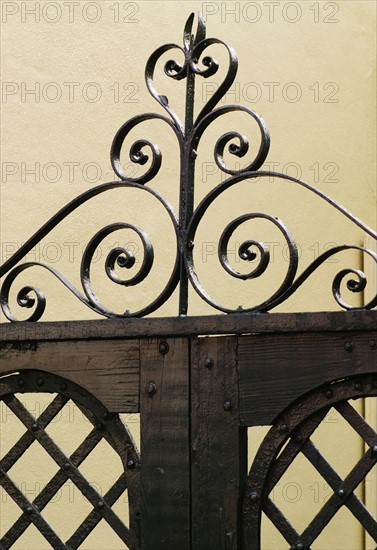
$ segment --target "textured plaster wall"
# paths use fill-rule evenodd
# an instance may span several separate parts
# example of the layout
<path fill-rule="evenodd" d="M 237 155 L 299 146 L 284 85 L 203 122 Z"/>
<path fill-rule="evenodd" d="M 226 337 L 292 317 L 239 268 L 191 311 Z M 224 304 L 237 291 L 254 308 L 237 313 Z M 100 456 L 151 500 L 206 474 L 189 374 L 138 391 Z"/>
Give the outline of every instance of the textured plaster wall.
<path fill-rule="evenodd" d="M 22 243 L 62 206 L 93 185 L 114 179 L 108 156 L 114 133 L 130 117 L 146 111 L 164 112 L 144 88 L 144 67 L 150 53 L 164 42 L 181 43 L 183 26 L 190 12 L 202 10 L 207 23 L 207 36 L 218 37 L 233 46 L 239 57 L 238 78 L 224 101 L 247 106 L 262 115 L 271 130 L 272 144 L 265 167 L 302 178 L 336 200 L 371 227 L 377 227 L 375 156 L 376 147 L 375 90 L 375 3 L 370 1 L 226 2 L 118 1 L 36 2 L 30 0 L 1 2 L 1 66 L 2 80 L 1 119 L 0 256 L 3 263 Z M 209 293 L 228 307 L 249 307 L 270 296 L 282 282 L 288 266 L 287 246 L 281 234 L 267 223 L 244 224 L 235 235 L 231 245 L 233 251 L 246 239 L 263 239 L 270 246 L 271 260 L 268 270 L 258 281 L 234 281 L 218 265 L 215 245 L 226 224 L 240 214 L 253 211 L 265 212 L 282 219 L 298 242 L 302 269 L 329 246 L 345 243 L 363 245 L 365 234 L 318 197 L 294 185 L 262 180 L 256 184 L 243 183 L 224 194 L 209 211 L 199 232 L 194 254 L 198 272 Z M 65 220 L 26 258 L 51 264 L 79 287 L 79 267 L 83 248 L 94 233 L 108 223 L 124 220 L 142 226 L 151 236 L 157 258 L 150 277 L 138 288 L 116 288 L 107 280 L 102 267 L 108 251 L 115 245 L 127 244 L 138 250 L 141 244 L 130 231 L 117 232 L 102 243 L 93 270 L 93 285 L 101 300 L 116 311 L 135 310 L 154 298 L 168 280 L 173 264 L 174 237 L 166 213 L 144 194 L 117 190 L 95 199 Z M 222 132 L 233 129 L 246 133 L 250 139 L 249 155 L 237 161 L 243 167 L 258 149 L 258 133 L 250 118 L 230 115 L 209 128 L 199 150 L 196 168 L 196 202 L 224 178 L 213 161 L 213 147 Z M 291 300 L 279 307 L 279 311 L 337 309 L 330 290 L 334 275 L 344 267 L 362 268 L 361 254 L 353 251 L 341 254 L 324 264 Z M 134 137 L 158 141 L 163 157 L 161 172 L 150 185 L 164 195 L 177 209 L 179 162 L 176 140 L 163 124 L 147 122 Z M 44 320 L 87 319 L 96 317 L 44 270 L 29 270 L 19 278 L 17 290 L 25 283 L 41 286 L 49 301 Z M 303 495 L 296 499 L 293 484 L 281 492 L 290 516 L 302 522 L 310 501 L 326 498 L 326 490 L 302 472 L 286 483 L 298 483 Z M 361 531 L 343 518 L 316 548 L 361 549 Z M 219 75 L 197 80 L 196 97 L 198 109 L 220 82 L 227 59 L 221 47 L 212 49 L 221 66 Z M 184 81 L 176 83 L 160 75 L 156 76 L 159 92 L 168 96 L 171 105 L 183 114 Z M 87 543 L 86 549 L 120 548 L 106 531 Z M 191 313 L 204 314 L 214 312 L 191 291 Z M 19 548 L 44 548 L 40 537 L 28 534 Z M 156 314 L 175 315 L 178 309 L 176 295 Z M 130 165 L 127 147 L 122 158 L 130 175 L 140 174 L 144 167 Z M 342 468 L 347 467 L 324 433 L 323 440 Z M 56 512 L 63 530 L 69 530 L 70 516 Z M 229 255 L 237 269 L 248 271 L 235 252 Z M 15 289 L 11 308 L 20 320 L 26 315 L 15 303 Z M 1 522 L 9 522 L 4 503 L 0 502 Z M 346 298 L 356 305 L 361 298 L 347 294 Z M 272 548 L 274 534 L 270 533 L 266 548 Z M 30 467 L 25 464 L 20 480 Z"/>

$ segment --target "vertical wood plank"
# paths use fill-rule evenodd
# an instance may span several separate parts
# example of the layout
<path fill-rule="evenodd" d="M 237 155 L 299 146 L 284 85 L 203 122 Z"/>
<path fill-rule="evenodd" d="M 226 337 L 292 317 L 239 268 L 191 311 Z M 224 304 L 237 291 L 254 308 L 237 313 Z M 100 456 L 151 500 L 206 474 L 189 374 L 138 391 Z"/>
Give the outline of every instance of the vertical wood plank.
<path fill-rule="evenodd" d="M 192 548 L 196 550 L 237 550 L 240 546 L 240 520 L 243 488 L 247 473 L 247 429 L 239 427 L 238 400 L 238 383 L 236 358 L 237 342 L 236 336 L 195 339 L 192 344 L 192 411 Z"/>
<path fill-rule="evenodd" d="M 141 341 L 141 394 L 140 398 L 141 416 L 141 467 L 142 505 L 141 529 L 143 550 L 190 550 L 190 509 L 189 434 L 189 353 L 188 340 L 181 338 L 161 340 L 155 338 Z"/>

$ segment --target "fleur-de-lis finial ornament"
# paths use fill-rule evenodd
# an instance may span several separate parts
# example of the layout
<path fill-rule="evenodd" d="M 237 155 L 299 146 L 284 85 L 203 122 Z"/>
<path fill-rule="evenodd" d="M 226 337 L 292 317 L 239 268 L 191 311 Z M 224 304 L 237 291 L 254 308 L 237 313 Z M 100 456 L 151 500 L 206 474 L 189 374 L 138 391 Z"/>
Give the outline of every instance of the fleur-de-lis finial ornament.
<path fill-rule="evenodd" d="M 266 124 L 256 112 L 239 105 L 218 105 L 233 84 L 237 73 L 238 63 L 235 51 L 218 38 L 207 38 L 204 20 L 199 12 L 195 35 L 193 31 L 194 14 L 190 15 L 184 28 L 183 46 L 169 43 L 158 48 L 148 59 L 145 71 L 146 85 L 150 93 L 167 114 L 147 113 L 134 116 L 122 125 L 116 134 L 111 147 L 111 163 L 119 180 L 99 185 L 85 192 L 66 205 L 48 221 L 10 258 L 0 268 L 0 277 L 6 276 L 0 290 L 1 307 L 6 317 L 12 321 L 16 320 L 9 303 L 10 290 L 20 273 L 36 266 L 47 269 L 82 302 L 95 312 L 106 317 L 140 317 L 155 311 L 170 298 L 173 292 L 179 287 L 179 315 L 188 314 L 188 288 L 190 284 L 205 301 L 219 311 L 228 313 L 241 312 L 248 313 L 269 311 L 289 298 L 326 260 L 345 250 L 356 250 L 370 257 L 377 263 L 377 256 L 373 251 L 354 244 L 337 245 L 327 249 L 298 275 L 299 257 L 296 242 L 285 224 L 275 216 L 264 212 L 248 211 L 227 224 L 218 241 L 218 258 L 221 266 L 233 278 L 249 282 L 248 289 L 243 288 L 242 297 L 246 304 L 241 307 L 233 308 L 217 302 L 201 284 L 195 265 L 194 249 L 197 230 L 207 210 L 222 193 L 243 181 L 254 182 L 273 178 L 274 182 L 288 182 L 318 196 L 377 241 L 377 233 L 351 214 L 342 206 L 311 185 L 291 176 L 261 169 L 269 151 L 270 139 Z M 36 262 L 21 263 L 30 250 L 76 209 L 94 197 L 114 188 L 136 189 L 151 196 L 168 214 L 175 234 L 176 246 L 172 251 L 174 263 L 170 276 L 161 292 L 147 305 L 131 312 L 125 303 L 119 312 L 108 309 L 95 294 L 91 280 L 91 268 L 96 251 L 105 238 L 116 231 L 126 229 L 134 231 L 142 244 L 143 258 L 137 265 L 132 251 L 122 247 L 115 247 L 108 254 L 105 261 L 105 274 L 113 282 L 124 287 L 133 287 L 146 279 L 154 264 L 155 253 L 152 240 L 142 228 L 123 220 L 105 226 L 90 239 L 83 253 L 80 269 L 81 291 L 52 266 Z M 240 159 L 250 151 L 247 136 L 236 131 L 229 131 L 218 137 L 214 150 L 214 159 L 220 171 L 228 176 L 205 196 L 194 209 L 195 173 L 195 162 L 201 139 L 206 129 L 221 116 L 233 112 L 242 113 L 258 126 L 260 137 L 259 149 L 253 159 L 240 169 L 230 168 L 225 161 L 224 152 Z M 179 200 L 179 211 L 175 212 L 167 199 L 147 184 L 159 173 L 162 162 L 162 154 L 158 145 L 146 139 L 139 139 L 130 146 L 129 155 L 131 162 L 146 169 L 141 175 L 130 177 L 124 172 L 120 158 L 124 141 L 134 127 L 147 120 L 161 120 L 175 135 L 180 149 Z M 279 287 L 262 303 L 252 303 L 252 281 L 267 273 L 271 260 L 268 244 L 252 238 L 241 243 L 238 249 L 239 260 L 250 263 L 252 269 L 247 273 L 240 272 L 232 266 L 227 254 L 231 237 L 241 225 L 256 219 L 263 219 L 279 230 L 287 246 L 288 254 L 287 267 Z M 164 72 L 173 81 L 186 80 L 185 103 L 185 120 L 181 121 L 170 104 L 167 96 L 159 93 L 155 85 L 154 76 L 160 57 L 173 50 L 183 56 L 182 64 L 173 59 L 165 61 Z M 207 78 L 217 73 L 220 64 L 205 51 L 213 45 L 221 45 L 228 53 L 228 66 L 224 79 L 195 117 L 194 112 L 195 78 Z M 354 309 L 342 297 L 341 286 L 345 284 L 349 292 L 363 292 L 367 282 L 365 274 L 358 268 L 347 268 L 339 271 L 332 282 L 332 293 L 338 305 L 346 309 Z M 25 286 L 17 293 L 17 303 L 22 308 L 33 309 L 26 321 L 36 321 L 42 317 L 46 304 L 46 299 L 42 290 L 31 286 Z M 370 309 L 377 305 L 376 295 L 369 302 L 357 308 Z M 118 275 L 131 269 L 132 273 L 128 278 Z M 242 207 L 248 204 L 246 195 Z"/>

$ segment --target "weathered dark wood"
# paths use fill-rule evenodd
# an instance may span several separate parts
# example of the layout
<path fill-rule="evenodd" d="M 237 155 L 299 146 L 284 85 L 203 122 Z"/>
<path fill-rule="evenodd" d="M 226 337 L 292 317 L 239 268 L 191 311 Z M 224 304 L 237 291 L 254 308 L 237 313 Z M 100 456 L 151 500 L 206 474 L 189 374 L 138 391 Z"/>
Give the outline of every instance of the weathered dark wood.
<path fill-rule="evenodd" d="M 377 330 L 365 331 L 361 333 L 351 331 L 347 332 L 261 335 L 240 337 L 238 350 L 240 397 L 240 414 L 241 424 L 247 426 L 271 424 L 276 416 L 286 407 L 303 394 L 316 387 L 340 378 L 365 373 L 377 372 Z"/>
<path fill-rule="evenodd" d="M 10 342 L 0 347 L 0 376 L 7 373 L 21 371 L 25 369 L 34 369 L 53 373 L 61 376 L 78 384 L 90 392 L 98 399 L 112 412 L 139 412 L 139 341 L 101 340 L 95 341 L 27 342 Z"/>
<path fill-rule="evenodd" d="M 181 336 L 223 334 L 271 333 L 300 332 L 313 332 L 351 330 L 359 331 L 376 329 L 377 323 L 377 310 L 370 311 L 343 311 L 333 312 L 246 314 L 218 315 L 195 317 L 177 317 L 80 321 L 24 323 L 0 323 L 0 340 L 6 341 L 63 340 L 92 339 L 126 339 L 165 336 Z"/>
<path fill-rule="evenodd" d="M 30 369 L 51 372 L 73 381 L 92 393 L 112 412 L 141 412 L 141 504 L 131 512 L 134 523 L 139 524 L 143 550 L 239 550 L 241 546 L 241 503 L 246 475 L 246 426 L 270 424 L 279 413 L 295 400 L 312 389 L 340 378 L 377 371 L 377 310 L 348 312 L 214 316 L 195 318 L 138 319 L 56 323 L 0 324 L 0 375 Z M 194 338 L 199 335 L 217 335 L 210 338 Z"/>
<path fill-rule="evenodd" d="M 196 550 L 235 550 L 239 549 L 241 501 L 244 481 L 246 477 L 247 443 L 246 429 L 239 428 L 238 407 L 238 381 L 236 357 L 237 337 L 220 337 L 218 338 L 202 338 L 192 341 L 192 378 L 191 393 L 192 405 L 191 409 L 192 421 L 191 433 L 192 441 L 191 455 L 192 467 L 192 548 Z"/>
<path fill-rule="evenodd" d="M 142 550 L 190 550 L 190 493 L 189 446 L 189 348 L 187 339 L 176 338 L 165 340 L 151 339 L 143 342 L 141 348 L 141 458 L 142 512 L 141 522 L 142 542 Z"/>

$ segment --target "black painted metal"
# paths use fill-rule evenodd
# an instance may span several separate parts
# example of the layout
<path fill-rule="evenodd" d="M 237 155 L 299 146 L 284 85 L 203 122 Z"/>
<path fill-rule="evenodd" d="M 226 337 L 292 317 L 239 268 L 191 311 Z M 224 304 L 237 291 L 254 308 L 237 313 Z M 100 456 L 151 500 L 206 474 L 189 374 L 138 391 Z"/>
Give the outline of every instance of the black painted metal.
<path fill-rule="evenodd" d="M 120 180 L 103 184 L 87 191 L 66 205 L 43 226 L 9 259 L 0 268 L 0 277 L 7 275 L 1 287 L 0 300 L 5 316 L 12 321 L 16 320 L 9 303 L 10 289 L 20 273 L 34 266 L 41 266 L 53 274 L 80 300 L 96 313 L 108 317 L 140 317 L 155 311 L 168 300 L 178 285 L 180 290 L 179 314 L 184 315 L 188 312 L 188 281 L 203 299 L 218 310 L 228 313 L 236 311 L 255 312 L 269 311 L 289 298 L 326 260 L 344 250 L 352 249 L 368 255 L 377 262 L 376 253 L 355 244 L 346 244 L 332 247 L 318 257 L 298 275 L 299 258 L 295 239 L 282 221 L 267 213 L 249 212 L 232 221 L 224 230 L 218 245 L 218 257 L 221 265 L 233 278 L 251 280 L 261 276 L 266 270 L 270 262 L 268 246 L 262 242 L 250 239 L 242 243 L 238 251 L 239 257 L 246 262 L 257 261 L 250 273 L 242 274 L 231 266 L 228 257 L 228 242 L 234 231 L 242 224 L 252 219 L 263 218 L 278 228 L 287 243 L 289 254 L 288 268 L 282 283 L 276 292 L 262 303 L 242 306 L 235 310 L 216 302 L 202 285 L 195 267 L 194 250 L 197 229 L 209 207 L 220 194 L 244 180 L 249 180 L 250 186 L 258 180 L 273 177 L 277 183 L 285 181 L 314 193 L 348 218 L 368 235 L 377 240 L 377 234 L 343 207 L 311 185 L 283 174 L 260 170 L 269 151 L 270 137 L 265 123 L 259 115 L 245 107 L 236 105 L 217 106 L 236 78 L 238 63 L 235 51 L 219 39 L 206 37 L 205 25 L 200 13 L 195 36 L 193 32 L 194 14 L 190 14 L 185 26 L 182 46 L 171 44 L 162 45 L 150 57 L 146 65 L 145 76 L 148 90 L 170 117 L 154 113 L 139 114 L 127 121 L 116 134 L 111 149 L 111 164 Z M 129 278 L 120 278 L 115 271 L 116 266 L 127 270 L 136 263 L 132 251 L 117 246 L 107 256 L 105 267 L 107 277 L 117 285 L 135 286 L 148 276 L 154 261 L 153 243 L 141 228 L 126 222 L 114 223 L 103 228 L 89 242 L 83 254 L 81 265 L 81 282 L 83 291 L 79 290 L 52 266 L 35 262 L 20 263 L 29 251 L 69 214 L 92 198 L 116 187 L 133 188 L 149 194 L 165 208 L 171 221 L 176 240 L 172 273 L 163 290 L 150 304 L 136 311 L 112 311 L 99 301 L 91 285 L 91 265 L 95 251 L 106 236 L 123 228 L 132 229 L 141 240 L 143 248 L 143 260 L 137 273 Z M 261 134 L 259 152 L 247 166 L 239 170 L 230 169 L 225 163 L 224 152 L 226 147 L 231 155 L 242 159 L 249 150 L 248 138 L 236 131 L 225 132 L 215 144 L 214 156 L 217 166 L 230 177 L 207 194 L 198 206 L 194 209 L 194 174 L 197 151 L 202 135 L 213 121 L 230 112 L 245 113 L 258 127 Z M 144 174 L 134 178 L 126 176 L 121 165 L 120 156 L 124 140 L 135 126 L 147 120 L 162 120 L 176 136 L 180 150 L 180 203 L 177 215 L 166 199 L 146 185 L 159 173 L 163 155 L 157 145 L 145 139 L 134 142 L 129 153 L 131 161 L 139 166 L 148 165 Z M 159 57 L 171 50 L 177 50 L 182 57 L 181 64 L 174 60 L 166 61 L 164 68 L 165 74 L 174 80 L 186 79 L 185 122 L 181 121 L 170 105 L 167 97 L 158 93 L 154 81 L 154 74 Z M 194 118 L 195 77 L 208 78 L 217 72 L 219 65 L 213 57 L 203 54 L 207 48 L 215 44 L 225 48 L 229 58 L 227 74 L 218 89 L 202 108 L 198 116 Z M 355 309 L 341 297 L 341 286 L 344 282 L 350 292 L 363 292 L 367 281 L 364 273 L 358 269 L 348 268 L 340 270 L 333 280 L 332 293 L 338 305 L 345 309 Z M 45 311 L 46 299 L 41 289 L 26 285 L 17 293 L 18 306 L 34 309 L 27 321 L 38 321 Z M 377 305 L 377 295 L 361 308 L 370 309 Z"/>
<path fill-rule="evenodd" d="M 377 541 L 377 520 L 367 510 L 354 491 L 377 462 L 377 434 L 350 404 L 349 400 L 377 396 L 377 379 L 376 374 L 360 376 L 339 381 L 318 389 L 303 397 L 281 414 L 267 435 L 259 449 L 249 474 L 243 509 L 244 550 L 261 548 L 261 535 L 260 526 L 262 511 L 266 514 L 292 548 L 298 550 L 308 549 L 342 506 L 346 506 L 372 538 Z M 324 479 L 333 491 L 332 495 L 301 534 L 295 529 L 269 496 L 271 492 L 299 453 L 303 453 Z M 333 406 L 361 437 L 369 448 L 343 481 L 338 474 L 316 447 L 310 438 Z"/>
<path fill-rule="evenodd" d="M 27 430 L 0 461 L 0 484 L 19 507 L 22 513 L 0 540 L 0 548 L 9 549 L 32 523 L 55 549 L 65 549 L 72 550 L 78 548 L 101 520 L 106 521 L 124 543 L 132 550 L 138 549 L 140 545 L 139 517 L 140 513 L 139 457 L 128 431 L 117 415 L 109 413 L 96 399 L 77 385 L 58 376 L 36 371 L 28 371 L 0 378 L 0 398 L 24 425 Z M 43 517 L 43 510 L 68 479 L 71 480 L 94 508 L 65 543 Z M 38 441 L 60 468 L 35 499 L 31 502 L 12 480 L 11 469 L 34 441 Z M 121 459 L 124 471 L 104 496 L 99 494 L 80 472 L 79 467 L 104 437 Z M 67 457 L 45 430 L 70 400 L 80 409 L 92 426 L 91 430 L 79 447 Z M 31 415 L 18 398 L 16 394 L 43 391 L 57 394 L 37 420 Z M 130 521 L 127 527 L 112 509 L 112 505 L 127 491 L 130 509 Z"/>

